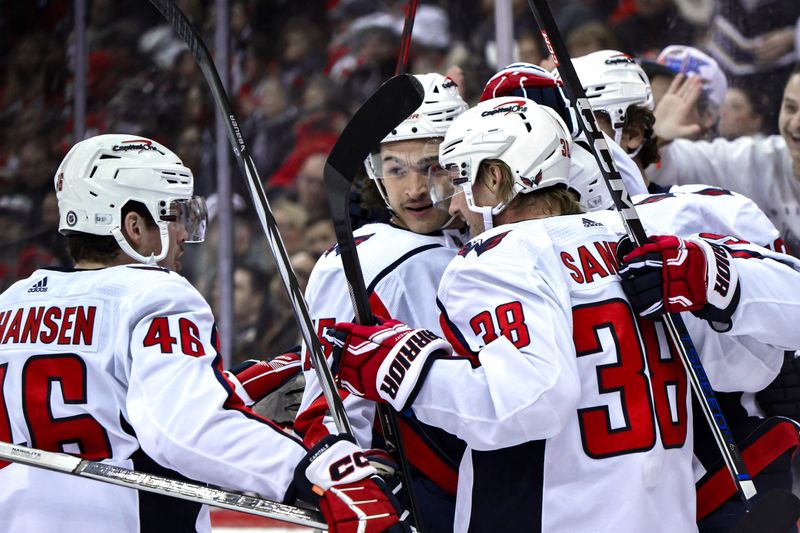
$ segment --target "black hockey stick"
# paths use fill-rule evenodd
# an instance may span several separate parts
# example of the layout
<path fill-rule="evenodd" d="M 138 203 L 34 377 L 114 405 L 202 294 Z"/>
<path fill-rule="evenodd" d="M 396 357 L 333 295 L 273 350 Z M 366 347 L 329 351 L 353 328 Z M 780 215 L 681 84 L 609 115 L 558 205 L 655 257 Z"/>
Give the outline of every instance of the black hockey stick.
<path fill-rule="evenodd" d="M 527 0 L 536 20 L 549 52 L 552 56 L 568 94 L 591 143 L 592 151 L 631 241 L 637 246 L 647 242 L 647 236 L 602 134 L 597 126 L 591 106 L 569 56 L 546 0 Z M 757 491 L 719 404 L 683 320 L 679 314 L 670 314 L 663 317 L 665 327 L 687 373 L 693 390 L 697 397 L 740 496 L 747 510 L 751 509 L 750 500 Z"/>
<path fill-rule="evenodd" d="M 219 112 L 225 119 L 226 131 L 249 191 L 262 228 L 266 236 L 304 341 L 311 355 L 316 373 L 337 429 L 341 433 L 352 435 L 352 430 L 341 399 L 337 392 L 332 374 L 326 363 L 321 344 L 316 334 L 301 290 L 299 286 L 255 166 L 242 136 L 238 122 L 233 112 L 231 104 L 209 52 L 198 32 L 172 0 L 149 0 L 153 4 L 185 42 L 199 66 L 208 84 Z"/>
<path fill-rule="evenodd" d="M 96 461 L 92 461 L 61 453 L 50 452 L 0 441 L 0 458 L 5 460 L 30 466 L 91 479 L 98 481 L 168 496 L 194 502 L 315 528 L 327 529 L 327 525 L 321 513 L 235 492 L 227 491 L 193 483 L 171 479 L 144 472 L 132 470 Z"/>
<path fill-rule="evenodd" d="M 417 7 L 417 0 L 408 0 L 406 8 L 404 24 L 396 69 L 395 75 L 405 74 L 407 72 L 411 38 Z"/>
<path fill-rule="evenodd" d="M 376 322 L 371 310 L 353 235 L 350 218 L 350 189 L 357 172 L 371 151 L 395 128 L 423 104 L 424 90 L 420 83 L 411 75 L 398 75 L 387 81 L 359 108 L 340 135 L 325 164 L 324 177 L 328 194 L 328 199 L 339 251 L 357 323 L 370 325 Z M 421 532 L 420 516 L 410 477 L 410 468 L 401 440 L 395 413 L 385 405 L 378 404 L 378 413 L 388 448 L 398 456 L 411 506 L 412 516 L 416 526 Z"/>

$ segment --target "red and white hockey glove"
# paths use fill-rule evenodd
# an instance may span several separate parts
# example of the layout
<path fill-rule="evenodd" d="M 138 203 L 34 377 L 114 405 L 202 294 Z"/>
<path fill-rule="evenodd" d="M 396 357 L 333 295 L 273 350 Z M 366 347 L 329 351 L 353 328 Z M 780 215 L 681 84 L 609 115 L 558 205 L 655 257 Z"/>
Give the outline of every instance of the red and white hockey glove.
<path fill-rule="evenodd" d="M 336 362 L 340 385 L 355 395 L 375 401 L 389 403 L 396 411 L 401 412 L 412 403 L 430 366 L 436 358 L 450 355 L 453 351 L 451 345 L 430 331 L 423 329 L 413 330 L 397 320 L 389 320 L 379 325 L 367 326 L 350 323 L 337 323 L 334 327 L 335 332 L 332 340 L 341 354 Z"/>
<path fill-rule="evenodd" d="M 294 352 L 289 352 L 275 357 L 268 361 L 248 360 L 236 366 L 225 372 L 228 378 L 233 384 L 237 393 L 248 406 L 255 404 L 282 386 L 302 371 L 300 355 Z"/>
<path fill-rule="evenodd" d="M 654 236 L 645 244 L 624 255 L 619 273 L 622 279 L 622 287 L 635 311 L 645 318 L 654 318 L 667 313 L 690 311 L 697 316 L 708 321 L 716 331 L 727 331 L 732 326 L 731 320 L 739 301 L 738 275 L 730 254 L 725 247 L 694 238 L 683 239 L 676 236 Z M 621 242 L 620 251 L 625 246 Z"/>
<path fill-rule="evenodd" d="M 295 470 L 294 485 L 303 499 L 318 505 L 332 533 L 376 533 L 386 531 L 396 533 L 409 532 L 410 528 L 406 521 L 407 513 L 402 510 L 399 503 L 370 464 L 365 452 L 353 443 L 348 436 L 337 435 L 327 437 L 311 449 Z"/>

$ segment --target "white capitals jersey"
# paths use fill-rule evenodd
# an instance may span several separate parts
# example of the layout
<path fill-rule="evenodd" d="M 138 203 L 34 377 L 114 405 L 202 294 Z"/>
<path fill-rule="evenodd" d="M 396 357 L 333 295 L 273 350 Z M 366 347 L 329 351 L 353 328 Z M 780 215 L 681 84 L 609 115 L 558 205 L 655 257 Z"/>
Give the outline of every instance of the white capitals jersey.
<path fill-rule="evenodd" d="M 376 223 L 363 226 L 354 232 L 354 238 L 365 283 L 373 312 L 386 318 L 393 318 L 416 327 L 428 328 L 441 335 L 436 304 L 436 290 L 445 268 L 466 239 L 459 230 L 447 230 L 428 235 L 418 234 L 391 224 Z M 330 355 L 330 347 L 322 336 L 324 330 L 338 322 L 351 322 L 354 314 L 338 246 L 334 246 L 319 259 L 310 276 L 305 295 L 311 315 L 324 346 L 326 358 Z M 348 394 L 344 399 L 357 442 L 364 448 L 373 448 L 372 433 L 375 409 L 375 403 Z M 306 386 L 298 420 L 302 420 L 304 411 L 322 392 L 306 350 L 304 366 Z M 324 421 L 330 433 L 338 433 L 329 416 Z M 325 431 L 324 427 L 317 426 L 313 431 Z M 312 441 L 322 437 L 317 434 Z"/>
<path fill-rule="evenodd" d="M 793 255 L 800 255 L 800 208 L 800 179 L 794 174 L 792 157 L 786 144 L 780 135 L 764 137 L 741 137 L 732 141 L 717 139 L 711 142 L 680 139 L 675 140 L 661 150 L 662 157 L 661 164 L 647 168 L 647 174 L 652 180 L 662 185 L 704 183 L 736 191 L 752 199 L 770 218 L 781 233 Z"/>
<path fill-rule="evenodd" d="M 683 367 L 668 347 L 662 322 L 640 319 L 631 310 L 618 281 L 615 248 L 624 231 L 618 214 L 609 211 L 520 222 L 498 227 L 471 241 L 447 267 L 438 294 L 445 334 L 458 353 L 479 355 L 480 367 L 458 358 L 435 361 L 412 407 L 419 420 L 444 429 L 464 439 L 469 447 L 460 467 L 455 531 L 595 532 L 695 532 L 695 496 L 690 392 Z M 741 302 L 730 335 L 753 335 L 761 343 L 773 336 L 771 320 L 785 326 L 800 317 L 800 305 L 787 289 L 800 290 L 800 267 L 753 259 L 735 258 L 742 280 Z M 732 352 L 729 367 L 727 350 L 701 351 L 706 368 L 716 387 L 764 387 L 777 372 L 751 353 Z M 693 336 L 710 327 L 689 314 L 684 319 Z M 770 251 L 750 245 L 754 257 L 768 257 Z M 779 341 L 794 342 L 795 333 L 782 331 Z M 647 231 L 665 235 L 667 229 L 652 226 Z M 742 309 L 748 309 L 746 318 L 738 321 Z M 757 277 L 763 284 L 745 283 Z M 723 368 L 725 376 L 710 375 Z"/>
<path fill-rule="evenodd" d="M 652 223 L 654 231 L 666 227 L 674 234 L 683 236 L 704 232 L 733 236 L 781 253 L 788 253 L 779 231 L 764 212 L 748 197 L 729 190 L 702 184 L 687 185 L 673 186 L 665 193 L 633 195 L 632 199 L 646 228 Z"/>
<path fill-rule="evenodd" d="M 101 460 L 114 465 L 187 478 L 237 490 L 252 491 L 274 500 L 284 499 L 296 465 L 306 452 L 301 443 L 245 407 L 221 371 L 221 356 L 217 353 L 212 312 L 202 296 L 180 275 L 146 265 L 125 265 L 96 270 L 63 271 L 42 269 L 0 294 L 0 440 Z M 25 532 L 150 531 L 210 531 L 208 512 L 205 506 L 26 466 L 2 463 L 0 470 L 0 513 L 3 531 Z"/>

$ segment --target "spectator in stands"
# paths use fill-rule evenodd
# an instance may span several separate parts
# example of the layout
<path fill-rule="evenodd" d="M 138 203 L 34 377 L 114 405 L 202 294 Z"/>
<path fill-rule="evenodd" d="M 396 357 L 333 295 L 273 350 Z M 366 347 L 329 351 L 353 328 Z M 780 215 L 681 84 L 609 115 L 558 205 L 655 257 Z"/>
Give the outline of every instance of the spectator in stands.
<path fill-rule="evenodd" d="M 291 101 L 285 87 L 277 76 L 268 76 L 260 81 L 255 90 L 254 94 L 257 105 L 252 115 L 244 120 L 243 127 L 244 133 L 249 143 L 250 149 L 260 175 L 269 176 L 278 168 L 286 154 L 290 151 L 294 143 L 292 126 L 298 115 L 297 110 Z"/>
<path fill-rule="evenodd" d="M 658 106 L 671 113 L 658 115 L 656 122 L 656 133 L 662 141 L 672 141 L 661 150 L 662 160 L 658 168 L 650 167 L 647 172 L 651 179 L 663 185 L 703 183 L 729 189 L 749 197 L 764 211 L 783 236 L 790 252 L 800 254 L 800 63 L 793 71 L 784 89 L 778 122 L 780 134 L 763 137 L 741 137 L 733 141 L 722 139 L 692 142 L 686 139 L 698 134 L 699 126 L 687 123 L 687 116 L 695 105 L 701 90 L 684 90 L 686 84 L 697 83 L 691 77 L 683 82 L 679 78 Z"/>
<path fill-rule="evenodd" d="M 281 80 L 284 86 L 293 93 L 298 93 L 303 91 L 310 77 L 323 70 L 324 64 L 324 57 L 320 52 L 323 48 L 322 43 L 323 39 L 320 29 L 308 18 L 300 16 L 290 18 L 284 25 L 279 39 L 280 61 Z"/>
<path fill-rule="evenodd" d="M 795 0 L 761 0 L 757 2 L 746 0 L 715 0 L 715 13 L 709 31 L 708 48 L 711 55 L 715 57 L 730 79 L 736 86 L 763 93 L 771 104 L 766 110 L 764 125 L 770 133 L 777 133 L 779 103 L 782 89 L 785 85 L 794 64 L 800 56 L 795 48 L 796 26 L 800 17 L 800 4 Z"/>
<path fill-rule="evenodd" d="M 760 95 L 755 95 L 742 88 L 730 87 L 727 91 L 720 110 L 720 118 L 718 126 L 719 135 L 725 139 L 732 140 L 744 136 L 763 136 L 764 114 L 764 104 Z"/>
<path fill-rule="evenodd" d="M 290 350 L 301 342 L 301 335 L 291 306 L 286 295 L 285 289 L 279 276 L 274 276 L 269 284 L 269 297 L 272 307 L 271 319 L 263 337 L 264 341 L 273 353 L 282 353 Z M 301 251 L 289 257 L 291 264 L 302 290 L 304 290 L 314 264 L 313 260 L 308 252 Z"/>
<path fill-rule="evenodd" d="M 235 328 L 234 351 L 230 366 L 234 366 L 248 359 L 263 359 L 273 348 L 264 343 L 264 333 L 269 322 L 270 308 L 267 292 L 269 281 L 269 274 L 255 267 L 242 263 L 236 265 L 233 272 L 233 323 Z M 212 293 L 212 307 L 216 316 L 220 316 L 219 312 L 220 296 L 218 283 L 214 283 Z"/>
<path fill-rule="evenodd" d="M 635 0 L 636 11 L 622 20 L 612 28 L 620 43 L 622 50 L 631 55 L 645 57 L 653 57 L 662 49 L 669 44 L 692 44 L 696 38 L 697 30 L 681 16 L 673 0 Z"/>
<path fill-rule="evenodd" d="M 324 168 L 328 153 L 318 152 L 308 156 L 299 169 L 295 182 L 298 203 L 303 207 L 311 218 L 317 218 L 328 215 L 328 204 L 327 193 L 324 182 Z"/>
<path fill-rule="evenodd" d="M 695 107 L 697 113 L 696 122 L 700 127 L 700 132 L 698 138 L 710 139 L 716 136 L 716 127 L 719 117 L 719 111 L 724 99 L 728 86 L 727 78 L 715 60 L 697 48 L 681 45 L 669 45 L 662 50 L 657 57 L 657 61 L 675 72 L 688 76 L 698 76 L 702 82 L 702 91 Z"/>
<path fill-rule="evenodd" d="M 530 31 L 526 31 L 516 37 L 517 51 L 519 61 L 539 65 L 546 57 L 542 44 L 540 35 Z M 461 88 L 461 82 L 458 87 Z"/>
<path fill-rule="evenodd" d="M 615 35 L 604 21 L 591 20 L 575 27 L 566 37 L 566 44 L 571 57 L 580 57 L 596 51 L 612 49 L 616 50 L 620 48 L 619 43 Z"/>
<path fill-rule="evenodd" d="M 662 64 L 650 59 L 640 58 L 639 62 L 650 82 L 652 88 L 654 104 L 657 107 L 663 96 L 669 88 L 676 75 L 674 71 Z"/>
<path fill-rule="evenodd" d="M 290 256 L 302 250 L 303 242 L 303 234 L 309 215 L 303 205 L 291 201 L 285 198 L 281 198 L 271 205 L 274 217 L 280 231 L 288 255 Z"/>
<path fill-rule="evenodd" d="M 304 250 L 310 253 L 315 262 L 319 257 L 333 246 L 336 242 L 336 238 L 333 225 L 329 217 L 321 217 L 308 222 L 304 232 L 304 241 L 303 246 Z"/>

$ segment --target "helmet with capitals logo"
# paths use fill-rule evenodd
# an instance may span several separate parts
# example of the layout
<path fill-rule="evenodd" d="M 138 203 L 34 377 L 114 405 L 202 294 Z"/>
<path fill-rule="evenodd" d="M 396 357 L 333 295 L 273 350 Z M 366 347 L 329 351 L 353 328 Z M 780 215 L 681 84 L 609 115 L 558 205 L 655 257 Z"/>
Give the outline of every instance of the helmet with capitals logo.
<path fill-rule="evenodd" d="M 174 221 L 182 223 L 188 234 L 187 242 L 202 242 L 205 230 L 206 210 L 204 199 L 193 196 L 193 176 L 191 170 L 184 166 L 178 156 L 158 142 L 143 137 L 123 134 L 107 134 L 90 138 L 75 144 L 62 161 L 55 175 L 54 180 L 60 216 L 59 232 L 65 235 L 81 233 L 103 236 L 113 236 L 123 251 L 138 262 L 153 264 L 166 256 L 169 243 L 168 223 Z M 146 207 L 159 229 L 162 247 L 159 255 L 143 256 L 132 248 L 122 233 L 122 208 L 130 201 L 140 202 Z"/>
<path fill-rule="evenodd" d="M 613 128 L 620 129 L 624 126 L 628 107 L 632 105 L 639 105 L 651 110 L 655 107 L 649 80 L 641 67 L 629 55 L 613 50 L 602 50 L 574 59 L 573 64 L 591 105 L 595 111 L 602 111 L 608 114 Z"/>
<path fill-rule="evenodd" d="M 554 110 L 527 99 L 516 97 L 492 98 L 480 103 L 460 116 L 449 129 L 440 147 L 440 162 L 449 171 L 452 184 L 462 187 L 469 209 L 474 212 L 483 213 L 484 220 L 505 210 L 507 202 L 487 207 L 476 206 L 472 190 L 477 178 L 481 162 L 488 159 L 498 159 L 507 164 L 514 178 L 513 196 L 560 185 L 567 186 L 570 166 L 571 137 L 566 126 Z"/>

